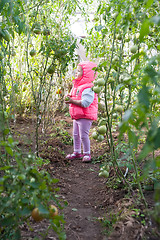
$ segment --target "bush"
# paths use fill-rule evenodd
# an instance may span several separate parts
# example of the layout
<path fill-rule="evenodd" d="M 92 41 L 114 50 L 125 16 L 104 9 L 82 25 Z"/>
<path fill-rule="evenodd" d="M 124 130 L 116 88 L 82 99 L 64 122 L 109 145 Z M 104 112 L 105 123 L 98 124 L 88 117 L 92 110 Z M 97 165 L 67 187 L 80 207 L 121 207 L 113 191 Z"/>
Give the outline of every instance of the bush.
<path fill-rule="evenodd" d="M 44 170 L 39 171 L 36 161 L 36 156 L 29 154 L 24 155 L 17 147 L 11 136 L 7 140 L 0 142 L 1 152 L 3 155 L 3 159 L 6 160 L 0 169 L 0 211 L 0 223 L 1 239 L 20 239 L 21 232 L 20 231 L 20 227 L 30 218 L 32 210 L 37 207 L 41 213 L 45 216 L 49 218 L 49 206 L 51 202 L 54 202 L 60 209 L 64 208 L 61 205 L 56 193 L 59 190 L 55 186 L 59 179 L 51 178 L 50 174 Z M 58 235 L 60 239 L 65 239 L 65 234 L 63 231 L 63 225 L 64 223 L 63 216 L 57 216 L 53 219 L 50 219 L 50 226 Z"/>

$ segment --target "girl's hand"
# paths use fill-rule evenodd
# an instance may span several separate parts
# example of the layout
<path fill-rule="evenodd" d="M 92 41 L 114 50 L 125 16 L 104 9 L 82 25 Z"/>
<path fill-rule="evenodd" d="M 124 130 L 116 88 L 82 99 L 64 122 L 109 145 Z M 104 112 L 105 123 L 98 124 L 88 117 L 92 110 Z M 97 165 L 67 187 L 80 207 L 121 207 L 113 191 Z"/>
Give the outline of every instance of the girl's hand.
<path fill-rule="evenodd" d="M 81 106 L 82 108 L 81 101 L 82 100 L 75 100 L 73 99 L 72 99 L 69 95 L 65 96 L 64 100 L 65 98 L 65 103 L 68 104 L 74 104 L 78 106 Z"/>
<path fill-rule="evenodd" d="M 64 101 L 65 99 L 65 103 L 71 103 L 71 99 L 69 95 L 65 96 Z"/>

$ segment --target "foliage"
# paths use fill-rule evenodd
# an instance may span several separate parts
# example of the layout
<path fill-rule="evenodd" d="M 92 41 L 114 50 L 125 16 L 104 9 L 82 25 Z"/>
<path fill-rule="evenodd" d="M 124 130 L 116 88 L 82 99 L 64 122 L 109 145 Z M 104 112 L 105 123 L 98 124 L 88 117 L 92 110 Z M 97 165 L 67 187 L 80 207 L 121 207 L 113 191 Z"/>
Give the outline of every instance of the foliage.
<path fill-rule="evenodd" d="M 159 65 L 160 61 L 159 54 L 160 48 L 158 40 L 160 36 L 160 19 L 159 10 L 160 8 L 159 1 L 113 1 L 108 2 L 104 1 L 100 2 L 97 8 L 97 13 L 94 19 L 94 25 L 86 39 L 82 39 L 82 42 L 93 59 L 99 59 L 99 63 L 97 69 L 99 73 L 98 77 L 105 80 L 105 86 L 101 88 L 99 95 L 99 104 L 103 113 L 102 117 L 106 118 L 106 122 L 107 132 L 106 130 L 107 141 L 111 151 L 112 164 L 118 171 L 118 177 L 127 183 L 129 188 L 132 188 L 129 179 L 125 179 L 121 169 L 122 165 L 128 167 L 133 173 L 133 179 L 137 184 L 143 202 L 147 206 L 143 193 L 142 185 L 151 173 L 154 177 L 153 183 L 156 196 L 159 188 L 159 166 L 158 159 L 155 155 L 155 150 L 159 149 L 159 122 L 160 118 L 159 111 L 159 87 L 160 81 Z M 115 126 L 119 120 L 118 131 L 119 129 L 119 143 L 115 142 L 113 137 Z M 124 142 L 126 146 L 126 151 L 124 154 L 121 147 Z M 142 137 L 144 144 L 139 154 Z M 160 201 L 156 198 L 156 203 Z M 98 84 L 95 81 L 95 86 Z"/>
<path fill-rule="evenodd" d="M 54 107 L 53 102 L 57 103 L 55 94 L 50 97 L 52 93 L 54 93 L 61 85 L 62 93 L 61 99 L 64 95 L 64 89 L 65 83 L 63 83 L 64 75 L 68 69 L 69 63 L 74 60 L 75 56 L 74 51 L 76 47 L 76 41 L 67 26 L 69 22 L 69 15 L 75 7 L 74 5 L 71 6 L 68 1 L 63 2 L 55 1 L 39 1 L 18 1 L 6 3 L 2 0 L 1 16 L 3 16 L 0 25 L 0 29 L 1 37 L 0 41 L 1 51 L 1 81 L 5 90 L 5 103 L 8 111 L 13 119 L 18 114 L 32 110 L 36 113 L 36 151 L 38 156 L 39 143 L 38 142 L 38 130 L 44 115 L 48 112 L 53 111 Z M 64 15 L 59 15 L 60 11 L 64 13 Z M 59 98 L 59 105 L 61 105 L 61 101 Z"/>
<path fill-rule="evenodd" d="M 67 145 L 71 145 L 73 142 L 73 140 L 69 133 L 65 130 L 63 129 L 61 129 L 58 127 L 57 126 L 56 133 L 52 134 L 52 137 L 60 138 L 60 139 L 63 143 Z"/>
<path fill-rule="evenodd" d="M 1 239 L 20 239 L 20 229 L 23 223 L 28 222 L 31 215 L 32 210 L 37 206 L 41 213 L 47 217 L 49 216 L 49 203 L 54 201 L 57 206 L 61 209 L 63 208 L 58 197 L 57 193 L 58 189 L 56 186 L 58 179 L 54 178 L 51 178 L 47 171 L 43 170 L 39 171 L 36 159 L 33 155 L 29 154 L 24 154 L 16 147 L 16 143 L 10 135 L 7 140 L 0 142 L 1 152 L 3 151 L 3 155 L 1 156 L 0 181 L 0 199 L 1 203 L 0 212 Z M 50 219 L 50 228 L 53 228 L 57 233 L 60 239 L 66 239 L 60 237 L 62 235 L 63 229 L 64 220 L 62 215 L 57 217 L 54 219 Z"/>
<path fill-rule="evenodd" d="M 0 200 L 2 204 L 0 209 L 1 239 L 20 239 L 20 228 L 24 222 L 28 222 L 31 212 L 34 207 L 38 207 L 41 213 L 47 216 L 50 201 L 54 201 L 61 210 L 62 208 L 56 194 L 58 190 L 54 185 L 58 180 L 53 178 L 45 171 L 39 171 L 35 156 L 25 154 L 20 152 L 10 134 L 10 120 L 16 121 L 16 115 L 32 110 L 36 113 L 37 121 L 36 134 L 37 147 L 36 149 L 38 154 L 38 128 L 47 109 L 50 94 L 58 88 L 62 83 L 62 78 L 67 70 L 70 61 L 74 59 L 74 50 L 76 46 L 76 41 L 67 27 L 69 13 L 70 15 L 75 8 L 75 5 L 71 5 L 68 1 L 48 1 L 44 0 L 38 1 L 28 1 L 24 0 L 18 1 L 13 1 L 9 0 L 0 2 L 0 119 L 1 123 L 0 132 L 0 149 L 1 153 L 0 158 L 1 165 L 0 172 L 1 176 L 0 185 Z M 50 226 L 58 235 L 59 239 L 65 239 L 65 234 L 63 230 L 64 221 L 62 216 L 58 216 L 53 220 L 50 219 Z M 65 13 L 60 15 L 60 12 Z"/>
<path fill-rule="evenodd" d="M 160 130 L 159 122 L 160 118 L 159 108 L 160 90 L 160 74 L 159 70 L 160 56 L 160 47 L 159 43 L 160 31 L 160 5 L 158 0 L 135 1 L 123 0 L 102 1 L 98 2 L 85 0 L 80 2 L 64 0 L 59 1 L 43 0 L 28 1 L 24 0 L 9 1 L 1 0 L 0 5 L 0 118 L 1 174 L 0 197 L 2 202 L 0 219 L 3 226 L 2 232 L 6 238 L 20 238 L 19 226 L 27 219 L 32 208 L 38 206 L 42 212 L 47 212 L 47 205 L 50 200 L 60 203 L 56 198 L 56 193 L 51 194 L 51 184 L 57 180 L 52 180 L 48 174 L 37 170 L 36 160 L 35 156 L 25 155 L 17 150 L 16 144 L 10 135 L 10 120 L 16 121 L 16 115 L 33 111 L 36 115 L 36 152 L 38 157 L 39 127 L 42 122 L 44 126 L 47 117 L 51 119 L 59 104 L 62 109 L 64 96 L 70 85 L 65 78 L 70 68 L 74 68 L 77 58 L 75 54 L 76 40 L 69 29 L 70 17 L 75 14 L 77 9 L 81 11 L 85 19 L 90 19 L 85 6 L 91 7 L 92 11 L 97 10 L 93 20 L 94 25 L 86 38 L 81 39 L 81 43 L 86 47 L 88 56 L 99 63 L 97 68 L 99 81 L 95 82 L 94 91 L 98 93 L 99 101 L 99 121 L 98 126 L 93 136 L 100 141 L 106 137 L 111 153 L 110 159 L 120 181 L 126 183 L 130 191 L 135 183 L 146 207 L 147 205 L 143 192 L 146 184 L 150 184 L 154 187 L 155 199 L 155 209 L 154 213 L 155 219 L 159 222 L 158 216 L 160 212 L 159 193 L 160 185 L 159 156 L 156 156 L 156 150 L 159 150 L 160 144 L 159 140 Z M 54 230 L 58 232 L 61 239 L 59 221 L 64 221 L 61 217 L 51 224 Z M 128 168 L 131 174 L 131 178 L 126 178 L 121 170 L 122 166 Z M 64 137 L 64 143 L 71 143 L 65 130 L 58 133 Z M 114 142 L 114 134 L 119 130 L 119 142 Z M 57 89 L 61 89 L 60 94 L 56 95 Z M 9 236 L 10 228 L 13 235 Z M 143 143 L 143 149 L 139 148 Z"/>

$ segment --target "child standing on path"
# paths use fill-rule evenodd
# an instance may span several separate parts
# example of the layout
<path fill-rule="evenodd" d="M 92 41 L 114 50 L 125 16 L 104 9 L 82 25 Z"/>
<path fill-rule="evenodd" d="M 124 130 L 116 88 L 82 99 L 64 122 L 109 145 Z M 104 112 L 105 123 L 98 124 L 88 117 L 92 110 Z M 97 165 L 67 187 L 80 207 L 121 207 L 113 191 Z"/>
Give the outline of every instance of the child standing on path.
<path fill-rule="evenodd" d="M 73 120 L 73 136 L 74 150 L 72 154 L 69 154 L 65 157 L 70 160 L 75 159 L 79 159 L 83 157 L 82 162 L 91 162 L 90 145 L 89 133 L 93 120 L 97 120 L 98 105 L 98 101 L 97 94 L 91 89 L 93 85 L 92 81 L 95 79 L 96 75 L 94 70 L 91 70 L 97 66 L 94 62 L 85 61 L 78 64 L 75 78 L 73 81 L 73 87 L 71 91 L 70 95 L 67 95 L 67 100 L 65 100 L 65 103 L 69 104 L 69 110 L 71 117 Z M 81 153 L 81 142 L 83 146 L 83 156 Z"/>

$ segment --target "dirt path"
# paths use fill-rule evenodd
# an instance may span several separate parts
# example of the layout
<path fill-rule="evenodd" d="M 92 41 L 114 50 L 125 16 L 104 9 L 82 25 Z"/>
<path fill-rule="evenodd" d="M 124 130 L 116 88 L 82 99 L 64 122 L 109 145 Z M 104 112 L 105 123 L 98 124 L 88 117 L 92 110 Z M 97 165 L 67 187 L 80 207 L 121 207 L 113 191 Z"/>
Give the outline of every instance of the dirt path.
<path fill-rule="evenodd" d="M 57 137 L 49 137 L 46 142 L 43 136 L 41 138 L 41 142 L 45 142 L 42 146 L 43 154 L 41 156 L 51 161 L 47 168 L 49 172 L 54 178 L 58 178 L 59 180 L 58 187 L 61 189 L 58 193 L 62 198 L 68 202 L 68 206 L 63 209 L 61 213 L 64 214 L 65 222 L 65 229 L 67 237 L 67 240 L 101 240 L 105 239 L 104 229 L 100 220 L 99 219 L 103 216 L 105 211 L 102 207 L 103 198 L 105 202 L 105 180 L 98 177 L 98 171 L 101 163 L 84 163 L 80 160 L 68 161 L 66 162 L 61 152 L 63 150 L 65 154 L 72 153 L 74 147 L 70 145 L 63 144 L 61 139 L 58 139 L 59 135 L 57 133 Z M 31 218 L 31 224 L 33 228 L 33 232 L 25 225 L 22 229 L 22 240 L 28 240 L 36 238 L 41 239 L 41 234 L 45 233 L 45 230 L 48 224 L 45 220 L 39 223 L 34 222 Z M 31 122 L 20 120 L 17 124 L 16 128 L 19 135 L 22 139 L 23 136 L 22 131 L 24 134 L 24 128 L 26 128 L 27 135 L 30 140 L 32 137 L 32 132 Z M 70 118 L 66 118 L 66 131 L 72 136 L 72 121 Z M 58 240 L 58 238 L 54 232 L 51 230 L 45 240 L 53 239 Z M 26 142 L 21 140 L 19 145 L 22 147 L 27 148 L 28 146 Z M 64 118 L 58 117 L 57 121 L 58 123 Z M 52 133 L 52 129 L 48 134 L 48 136 Z M 94 157 L 93 150 L 93 144 L 92 147 L 92 154 Z M 28 125 L 30 128 L 30 133 L 28 130 Z M 101 148 L 99 152 L 102 152 Z"/>
<path fill-rule="evenodd" d="M 65 199 L 68 203 L 68 206 L 63 210 L 65 217 L 66 222 L 65 227 L 67 238 L 69 240 L 101 240 L 106 239 L 104 233 L 104 229 L 101 222 L 98 220 L 105 214 L 103 209 L 101 208 L 103 199 L 105 200 L 105 189 L 104 185 L 106 180 L 100 178 L 98 175 L 100 164 L 88 163 L 82 163 L 82 160 L 76 160 L 72 161 L 69 161 L 66 167 L 62 167 L 56 168 L 55 175 L 60 180 L 59 184 L 60 192 Z M 64 153 L 68 154 L 73 152 L 73 146 L 68 146 Z M 93 149 L 95 144 L 95 140 L 91 140 L 91 147 L 92 155 L 93 157 Z M 66 131 L 72 136 L 72 125 Z M 72 123 L 72 120 L 66 119 L 71 123 Z"/>
<path fill-rule="evenodd" d="M 99 166 L 96 164 L 85 164 L 80 161 L 82 160 L 74 160 L 65 168 L 59 168 L 56 172 L 56 177 L 60 179 L 59 185 L 61 189 L 60 191 L 67 201 L 68 205 L 64 211 L 65 218 L 66 222 L 66 232 L 68 240 L 100 240 L 104 239 L 103 228 L 98 220 L 104 213 L 100 206 L 102 203 L 102 197 L 100 193 L 104 187 L 103 181 L 99 178 L 97 174 Z"/>

